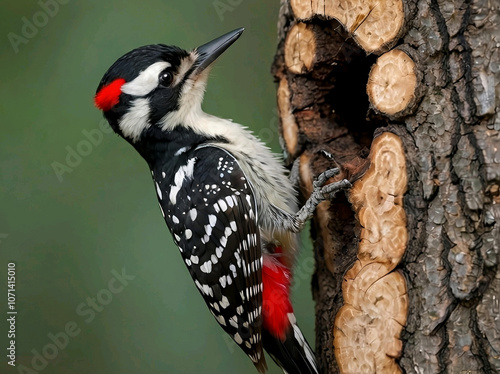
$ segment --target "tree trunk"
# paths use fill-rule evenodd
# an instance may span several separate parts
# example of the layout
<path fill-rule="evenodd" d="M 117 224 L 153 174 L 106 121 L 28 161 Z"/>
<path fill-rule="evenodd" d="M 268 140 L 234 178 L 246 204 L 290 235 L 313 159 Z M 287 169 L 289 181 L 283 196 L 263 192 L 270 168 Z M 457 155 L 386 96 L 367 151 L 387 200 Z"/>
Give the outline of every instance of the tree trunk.
<path fill-rule="evenodd" d="M 328 168 L 339 166 L 343 173 L 337 178 L 348 178 L 354 185 L 348 193 L 318 207 L 312 226 L 316 263 L 312 285 L 316 308 L 316 353 L 323 373 L 500 373 L 500 114 L 500 1 L 493 0 L 283 0 L 279 20 L 279 44 L 272 71 L 278 82 L 278 103 L 285 160 L 290 164 L 299 158 L 301 195 L 304 199 L 311 193 L 313 178 Z"/>

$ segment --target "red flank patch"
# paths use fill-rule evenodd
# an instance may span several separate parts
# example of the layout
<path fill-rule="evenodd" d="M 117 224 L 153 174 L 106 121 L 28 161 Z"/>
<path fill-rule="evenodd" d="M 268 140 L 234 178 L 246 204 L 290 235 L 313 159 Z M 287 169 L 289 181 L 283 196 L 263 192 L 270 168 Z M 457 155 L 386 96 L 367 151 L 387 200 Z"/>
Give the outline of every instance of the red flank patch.
<path fill-rule="evenodd" d="M 288 328 L 290 324 L 288 318 L 288 313 L 293 313 L 293 309 L 289 297 L 290 290 L 291 274 L 290 270 L 275 257 L 271 255 L 264 254 L 263 263 L 262 279 L 263 283 L 263 327 L 267 330 L 274 336 L 284 340 Z"/>

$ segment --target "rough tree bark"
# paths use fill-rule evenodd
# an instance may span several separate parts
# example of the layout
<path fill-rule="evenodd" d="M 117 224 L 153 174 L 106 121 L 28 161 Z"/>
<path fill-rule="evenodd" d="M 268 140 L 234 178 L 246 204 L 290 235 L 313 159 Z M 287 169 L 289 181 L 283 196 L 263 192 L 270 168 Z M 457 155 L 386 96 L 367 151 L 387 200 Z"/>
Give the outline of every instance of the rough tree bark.
<path fill-rule="evenodd" d="M 316 353 L 323 373 L 500 373 L 500 87 L 500 0 L 282 0 L 279 23 L 279 44 L 272 71 L 278 83 L 278 101 L 283 149 L 288 163 L 300 158 L 300 186 L 303 199 L 311 193 L 313 178 L 329 167 L 340 166 L 343 176 L 354 182 L 353 189 L 330 204 L 324 203 L 318 207 L 312 226 L 316 264 L 312 285 L 316 308 Z"/>

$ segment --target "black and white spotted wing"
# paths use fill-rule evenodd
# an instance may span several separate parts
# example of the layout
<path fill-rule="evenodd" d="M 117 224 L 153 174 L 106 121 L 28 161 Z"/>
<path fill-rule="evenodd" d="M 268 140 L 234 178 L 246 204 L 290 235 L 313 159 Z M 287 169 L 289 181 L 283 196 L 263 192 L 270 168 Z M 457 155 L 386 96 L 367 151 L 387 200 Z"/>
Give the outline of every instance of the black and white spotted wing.
<path fill-rule="evenodd" d="M 169 173 L 155 167 L 153 174 L 161 207 L 167 224 L 197 287 L 204 298 L 210 310 L 220 325 L 249 356 L 261 372 L 265 366 L 265 360 L 262 352 L 261 331 L 262 281 L 261 277 L 262 259 L 259 232 L 256 221 L 256 207 L 251 187 L 244 174 L 234 157 L 225 151 L 216 147 L 206 146 L 177 155 L 178 165 Z"/>

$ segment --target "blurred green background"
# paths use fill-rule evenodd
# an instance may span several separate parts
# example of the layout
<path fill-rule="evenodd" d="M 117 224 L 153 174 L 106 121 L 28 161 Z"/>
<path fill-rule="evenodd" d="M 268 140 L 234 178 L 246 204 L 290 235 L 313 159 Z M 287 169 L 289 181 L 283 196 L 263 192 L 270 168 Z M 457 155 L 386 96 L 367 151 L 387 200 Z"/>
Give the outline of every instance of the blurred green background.
<path fill-rule="evenodd" d="M 247 28 L 241 39 L 218 60 L 209 83 L 204 108 L 208 112 L 249 126 L 279 153 L 275 104 L 275 88 L 270 69 L 276 46 L 276 30 L 279 2 L 266 0 L 126 1 L 22 1 L 3 2 L 1 15 L 0 106 L 2 133 L 0 137 L 0 293 L 3 317 L 0 325 L 1 373 L 95 373 L 122 374 L 171 373 L 256 373 L 251 362 L 224 334 L 208 311 L 191 280 L 164 224 L 146 164 L 127 143 L 110 132 L 91 101 L 103 73 L 119 56 L 140 45 L 155 43 L 176 44 L 189 50 L 237 27 Z M 293 298 L 297 316 L 307 338 L 314 345 L 314 307 L 310 293 L 310 276 L 314 264 L 310 247 L 307 243 L 296 275 Z M 17 356 L 17 370 L 7 365 L 7 265 L 16 262 Z M 109 282 L 123 269 L 131 278 L 118 294 L 109 293 Z M 60 337 L 68 323 L 79 332 L 67 341 Z M 88 297 L 98 298 L 95 316 L 91 319 Z M 52 351 L 50 334 L 60 336 L 58 353 Z M 270 373 L 281 373 L 268 357 Z M 45 362 L 35 355 L 44 351 L 50 358 Z M 94 133 L 94 144 L 89 143 L 86 134 Z"/>

